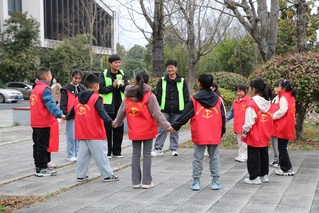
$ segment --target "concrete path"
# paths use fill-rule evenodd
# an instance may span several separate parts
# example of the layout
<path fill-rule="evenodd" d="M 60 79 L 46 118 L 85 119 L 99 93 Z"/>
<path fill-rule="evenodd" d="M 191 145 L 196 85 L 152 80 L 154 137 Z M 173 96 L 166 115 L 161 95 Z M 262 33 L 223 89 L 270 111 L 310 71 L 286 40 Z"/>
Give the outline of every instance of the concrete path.
<path fill-rule="evenodd" d="M 152 171 L 155 187 L 151 189 L 133 189 L 131 185 L 131 143 L 125 134 L 123 145 L 123 159 L 109 159 L 112 167 L 120 178 L 117 182 L 107 183 L 103 182 L 93 160 L 91 160 L 89 173 L 90 179 L 87 183 L 77 183 L 75 175 L 75 163 L 70 163 L 65 160 L 65 123 L 60 123 L 60 151 L 52 155 L 53 161 L 59 165 L 57 177 L 34 177 L 34 166 L 32 156 L 32 149 L 31 128 L 22 126 L 0 128 L 0 194 L 7 195 L 52 195 L 44 202 L 38 203 L 30 207 L 21 209 L 16 212 L 130 212 L 241 212 L 319 212 L 319 151 L 290 151 L 292 161 L 296 175 L 292 177 L 281 177 L 275 175 L 274 168 L 270 167 L 270 182 L 256 186 L 245 184 L 243 180 L 248 177 L 246 164 L 233 161 L 237 150 L 229 149 L 221 149 L 220 153 L 221 159 L 221 164 L 220 168 L 222 189 L 214 192 L 210 187 L 211 179 L 208 167 L 208 158 L 204 158 L 204 170 L 201 180 L 201 190 L 196 192 L 190 189 L 192 181 L 191 177 L 193 149 L 179 149 L 179 157 L 174 157 L 167 154 L 152 158 Z M 180 131 L 180 143 L 190 139 L 190 134 L 188 130 Z M 164 149 L 168 149 L 168 141 L 166 141 Z"/>

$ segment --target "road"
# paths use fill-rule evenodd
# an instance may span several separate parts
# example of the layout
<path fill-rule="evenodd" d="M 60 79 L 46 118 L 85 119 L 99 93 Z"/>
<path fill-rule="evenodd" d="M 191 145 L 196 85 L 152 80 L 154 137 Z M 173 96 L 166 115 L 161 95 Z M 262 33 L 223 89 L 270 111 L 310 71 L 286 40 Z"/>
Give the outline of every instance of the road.
<path fill-rule="evenodd" d="M 20 101 L 17 103 L 0 103 L 0 110 L 9 110 L 15 107 L 24 107 L 29 106 L 29 100 L 23 100 L 25 101 Z"/>

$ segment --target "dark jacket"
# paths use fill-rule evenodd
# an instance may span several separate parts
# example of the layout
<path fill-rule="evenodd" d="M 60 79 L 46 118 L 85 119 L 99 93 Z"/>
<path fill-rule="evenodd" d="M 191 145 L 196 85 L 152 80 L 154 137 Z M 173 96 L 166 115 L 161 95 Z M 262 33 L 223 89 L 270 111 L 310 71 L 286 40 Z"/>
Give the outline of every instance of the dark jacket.
<path fill-rule="evenodd" d="M 82 91 L 86 89 L 85 88 L 83 85 L 79 84 L 77 87 L 69 83 L 68 83 L 62 87 L 60 91 L 61 91 L 60 108 L 65 116 L 67 113 L 68 96 L 67 91 L 71 92 L 71 93 L 76 95 Z"/>
<path fill-rule="evenodd" d="M 180 113 L 179 106 L 179 98 L 177 87 L 177 82 L 181 82 L 182 77 L 177 74 L 175 75 L 177 75 L 175 79 L 171 80 L 167 74 L 165 77 L 166 82 L 167 80 L 166 89 L 166 98 L 164 110 L 162 110 L 162 112 L 171 113 Z M 162 79 L 161 79 L 157 82 L 156 89 L 156 97 L 159 104 L 161 107 L 162 89 Z M 187 85 L 187 83 L 184 79 L 183 90 L 184 101 L 184 105 L 185 107 L 190 100 L 190 98 L 189 91 Z"/>
<path fill-rule="evenodd" d="M 193 98 L 197 100 L 203 107 L 208 108 L 212 107 L 216 105 L 220 97 L 216 94 L 210 89 L 202 89 L 194 95 Z M 192 101 L 190 101 L 186 106 L 182 113 L 181 113 L 177 119 L 172 125 L 173 128 L 177 131 L 179 130 L 181 126 L 187 123 L 194 115 L 194 106 Z M 226 123 L 225 112 L 223 104 L 221 104 L 220 109 L 222 116 L 222 135 L 225 133 L 226 129 Z"/>
<path fill-rule="evenodd" d="M 110 128 L 112 125 L 112 120 L 108 114 L 106 112 L 103 107 L 102 99 L 103 98 L 99 97 L 95 104 L 95 109 L 98 113 L 99 115 L 105 122 Z M 81 92 L 78 95 L 79 102 L 82 104 L 86 104 L 94 92 L 90 90 L 85 90 Z M 67 114 L 66 119 L 69 120 L 74 117 L 75 113 L 74 111 L 74 107 L 72 107 L 71 111 Z"/>
<path fill-rule="evenodd" d="M 124 94 L 125 88 L 128 84 L 128 81 L 126 75 L 123 75 L 124 85 L 123 87 L 114 87 L 113 85 L 107 86 L 105 84 L 104 74 L 102 71 L 99 76 L 99 87 L 100 85 L 99 93 L 102 94 L 107 94 L 112 92 L 113 94 L 113 100 L 111 104 L 104 104 L 104 108 L 107 113 L 116 115 L 119 108 L 122 102 L 120 91 L 122 91 Z M 111 73 L 110 68 L 109 68 L 106 76 L 112 79 L 112 85 L 116 77 L 117 74 L 121 74 L 120 70 L 119 72 L 115 74 Z"/>

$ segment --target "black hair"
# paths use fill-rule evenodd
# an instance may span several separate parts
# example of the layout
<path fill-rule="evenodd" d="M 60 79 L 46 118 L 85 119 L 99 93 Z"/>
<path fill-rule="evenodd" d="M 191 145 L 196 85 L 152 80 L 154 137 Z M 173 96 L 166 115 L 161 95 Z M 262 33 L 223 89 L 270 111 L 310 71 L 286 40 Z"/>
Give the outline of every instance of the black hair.
<path fill-rule="evenodd" d="M 256 93 L 260 94 L 263 97 L 267 100 L 270 100 L 272 96 L 272 93 L 270 88 L 268 84 L 266 83 L 265 83 L 264 79 L 260 78 L 256 78 L 252 80 L 251 79 L 250 86 L 251 88 L 255 88 L 256 89 Z"/>
<path fill-rule="evenodd" d="M 221 96 L 221 94 L 219 90 L 218 89 L 219 85 L 215 82 L 213 82 L 212 85 L 212 87 L 216 87 L 215 88 L 214 92 L 219 96 Z"/>
<path fill-rule="evenodd" d="M 165 64 L 165 68 L 166 67 L 170 65 L 174 65 L 173 66 L 177 67 L 177 61 L 175 60 L 170 60 L 172 59 L 168 60 L 167 60 Z"/>
<path fill-rule="evenodd" d="M 247 86 L 244 84 L 237 84 L 235 89 L 237 90 L 235 91 L 239 90 L 244 91 L 245 94 L 247 94 Z"/>
<path fill-rule="evenodd" d="M 78 69 L 74 69 L 71 73 L 71 78 L 77 75 L 80 75 L 82 77 L 83 76 L 82 71 Z"/>
<path fill-rule="evenodd" d="M 120 56 L 119 56 L 115 54 L 111 55 L 108 59 L 108 62 L 111 63 L 115 61 L 117 61 L 121 60 Z"/>
<path fill-rule="evenodd" d="M 282 88 L 283 89 L 287 92 L 291 92 L 290 91 L 292 92 L 292 96 L 295 97 L 296 97 L 297 93 L 297 92 L 293 87 L 292 82 L 289 80 L 283 79 L 285 80 L 279 80 L 279 84 Z"/>
<path fill-rule="evenodd" d="M 144 83 L 148 83 L 149 79 L 149 75 L 146 71 L 142 70 L 141 70 L 137 72 L 135 79 L 138 83 L 137 98 L 141 101 L 144 95 Z"/>
<path fill-rule="evenodd" d="M 43 67 L 39 67 L 41 68 L 38 68 L 37 72 L 36 77 L 41 80 L 44 80 L 44 76 L 48 74 L 50 72 L 49 68 Z"/>
<path fill-rule="evenodd" d="M 198 80 L 201 84 L 204 90 L 205 89 L 210 89 L 213 84 L 213 76 L 211 74 L 207 73 L 203 73 L 202 75 L 201 73 L 198 79 Z"/>
<path fill-rule="evenodd" d="M 94 73 L 90 73 L 87 75 L 86 76 L 84 80 L 85 87 L 89 89 L 93 87 L 95 83 L 96 84 L 99 84 L 99 79 Z"/>
<path fill-rule="evenodd" d="M 280 84 L 281 86 L 281 81 L 282 81 L 284 80 L 279 80 L 274 83 L 274 87 L 279 87 Z"/>

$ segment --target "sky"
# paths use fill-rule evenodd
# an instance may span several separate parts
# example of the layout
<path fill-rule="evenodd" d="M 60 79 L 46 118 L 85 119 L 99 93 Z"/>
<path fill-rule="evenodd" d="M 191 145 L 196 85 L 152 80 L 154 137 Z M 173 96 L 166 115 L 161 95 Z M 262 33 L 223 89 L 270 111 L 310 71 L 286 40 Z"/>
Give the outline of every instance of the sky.
<path fill-rule="evenodd" d="M 126 8 L 117 1 L 120 1 L 124 3 L 127 0 L 104 0 L 105 4 L 109 6 L 110 9 L 116 12 L 116 21 L 115 19 L 116 31 L 115 38 L 117 43 L 124 46 L 126 50 L 128 50 L 134 46 L 136 44 L 144 47 L 147 43 L 146 39 L 145 38 L 142 33 L 136 27 L 133 23 L 134 22 L 130 19 L 129 14 Z M 148 26 L 143 18 L 141 18 L 137 21 L 142 25 L 139 25 L 144 27 L 142 28 L 148 28 Z M 140 8 L 139 4 L 138 3 L 135 7 Z"/>

